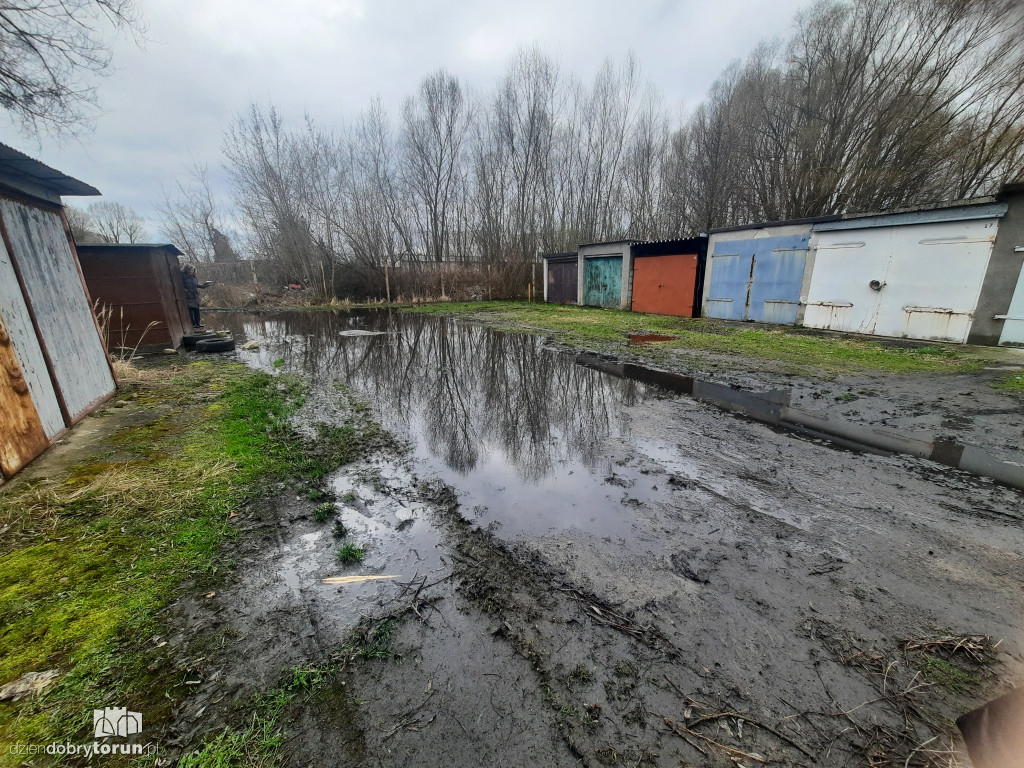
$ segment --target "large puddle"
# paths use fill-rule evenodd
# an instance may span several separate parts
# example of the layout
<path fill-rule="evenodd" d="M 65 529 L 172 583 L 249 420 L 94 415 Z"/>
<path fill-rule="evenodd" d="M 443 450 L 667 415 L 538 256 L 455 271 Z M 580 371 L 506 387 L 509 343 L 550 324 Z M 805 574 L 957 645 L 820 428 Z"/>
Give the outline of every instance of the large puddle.
<path fill-rule="evenodd" d="M 459 489 L 462 513 L 482 526 L 499 526 L 501 533 L 541 533 L 571 527 L 614 538 L 634 535 L 629 507 L 651 500 L 659 491 L 636 470 L 612 464 L 603 448 L 608 439 L 630 440 L 629 409 L 651 398 L 672 396 L 663 389 L 577 364 L 574 357 L 545 347 L 541 337 L 493 330 L 451 319 L 380 311 L 363 313 L 293 312 L 267 315 L 236 313 L 219 316 L 238 338 L 260 341 L 260 349 L 238 352 L 246 364 L 267 371 L 303 371 L 323 398 L 340 382 L 370 404 L 382 425 L 408 440 L 413 454 L 426 471 Z"/>
<path fill-rule="evenodd" d="M 230 313 L 217 316 L 241 339 L 260 341 L 260 349 L 238 352 L 250 366 L 269 371 L 300 371 L 309 377 L 320 396 L 328 397 L 339 382 L 370 403 L 384 426 L 409 440 L 414 457 L 431 473 L 459 489 L 463 513 L 483 526 L 499 526 L 503 534 L 538 534 L 574 527 L 599 536 L 615 538 L 636 536 L 629 508 L 658 499 L 669 489 L 659 489 L 634 463 L 611 462 L 608 440 L 634 447 L 634 456 L 649 453 L 646 439 L 631 435 L 631 409 L 653 398 L 682 397 L 680 404 L 696 399 L 780 427 L 853 448 L 916 455 L 992 477 L 1019 487 L 1024 483 L 1024 465 L 996 461 L 979 450 L 918 435 L 906 435 L 836 420 L 790 406 L 787 391 L 753 392 L 584 355 L 578 356 L 548 348 L 540 336 L 499 331 L 456 319 L 383 311 L 343 312 Z"/>

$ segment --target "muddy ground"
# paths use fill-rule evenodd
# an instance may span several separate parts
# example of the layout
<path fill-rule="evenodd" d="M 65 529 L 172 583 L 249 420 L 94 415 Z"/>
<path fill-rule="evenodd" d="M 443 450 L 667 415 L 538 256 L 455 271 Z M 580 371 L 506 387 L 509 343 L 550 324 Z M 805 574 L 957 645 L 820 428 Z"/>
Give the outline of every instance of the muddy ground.
<path fill-rule="evenodd" d="M 169 611 L 181 672 L 196 681 L 164 737 L 168 760 L 245 715 L 253 696 L 274 687 L 289 667 L 319 665 L 331 670 L 329 683 L 285 710 L 282 761 L 287 765 L 401 766 L 967 765 L 952 719 L 1006 688 L 1024 683 L 1024 505 L 1021 492 L 916 458 L 849 451 L 723 412 L 714 406 L 577 365 L 574 355 L 535 336 L 505 333 L 441 317 L 221 314 L 222 323 L 262 346 L 239 357 L 263 370 L 302 372 L 313 384 L 300 422 L 340 422 L 339 385 L 368 402 L 382 423 L 406 441 L 406 451 L 372 457 L 329 478 L 338 502 L 330 520 L 316 522 L 313 503 L 292 485 L 242 511 L 231 571 L 215 594 L 191 592 Z M 793 393 L 854 420 L 952 429 L 959 418 L 990 444 L 1019 450 L 1022 417 L 1005 396 L 960 388 L 957 378 L 904 377 L 897 383 L 856 375 L 825 382 L 793 381 L 767 368 L 756 373 L 720 373 L 742 385 L 791 385 Z M 340 565 L 336 521 L 367 554 L 359 565 Z M 395 577 L 339 586 L 322 579 L 342 575 Z M 862 391 L 858 400 L 836 401 L 837 394 Z"/>

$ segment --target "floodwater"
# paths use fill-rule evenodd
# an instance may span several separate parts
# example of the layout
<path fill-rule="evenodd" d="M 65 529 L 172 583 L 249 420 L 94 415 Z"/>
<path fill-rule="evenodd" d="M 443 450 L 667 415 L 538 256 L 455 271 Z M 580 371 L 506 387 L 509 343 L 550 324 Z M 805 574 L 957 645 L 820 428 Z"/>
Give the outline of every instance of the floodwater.
<path fill-rule="evenodd" d="M 620 537 L 628 532 L 611 496 L 593 482 L 595 477 L 614 478 L 614 469 L 600 462 L 603 440 L 629 437 L 629 408 L 669 394 L 684 395 L 786 429 L 852 449 L 915 455 L 1024 489 L 1024 454 L 1001 461 L 982 449 L 927 434 L 898 432 L 854 424 L 791 406 L 789 391 L 751 391 L 588 355 L 578 356 L 546 347 L 542 337 L 492 330 L 457 320 L 382 311 L 352 313 L 230 314 L 227 324 L 239 338 L 260 340 L 261 350 L 239 353 L 249 365 L 271 371 L 277 367 L 302 372 L 321 387 L 340 380 L 370 402 L 386 427 L 412 441 L 414 452 L 444 479 L 468 493 L 463 506 L 476 511 L 481 520 L 534 531 L 545 525 L 582 526 Z M 673 338 L 651 334 L 630 336 L 630 344 L 644 344 Z M 538 510 L 559 508 L 557 521 Z M 518 490 L 512 500 L 501 496 L 512 485 Z"/>
<path fill-rule="evenodd" d="M 977 699 L 926 685 L 901 644 L 940 632 L 1002 639 L 1000 660 L 978 696 L 1000 680 L 1024 680 L 1023 546 L 1020 492 L 927 461 L 883 451 L 837 450 L 834 433 L 843 429 L 850 447 L 903 438 L 908 453 L 935 451 L 934 443 L 830 422 L 792 406 L 788 391 L 749 391 L 553 348 L 540 336 L 498 331 L 458 320 L 382 311 L 350 314 L 311 312 L 218 315 L 240 340 L 258 340 L 260 348 L 236 354 L 262 371 L 299 371 L 313 383 L 302 417 L 329 422 L 342 416 L 340 385 L 371 405 L 374 417 L 409 444 L 408 456 L 376 456 L 331 475 L 338 517 L 367 555 L 359 568 L 338 563 L 331 526 L 311 519 L 313 504 L 299 492 L 272 499 L 275 540 L 258 539 L 238 557 L 238 578 L 217 597 L 184 607 L 208 627 L 229 626 L 239 640 L 222 659 L 225 672 L 190 700 L 186 721 L 231 686 L 267 688 L 283 667 L 324 659 L 345 643 L 360 615 L 377 621 L 407 613 L 393 641 L 403 664 L 371 663 L 347 671 L 345 682 L 361 699 L 343 728 L 327 706 L 288 728 L 287 766 L 312 764 L 439 766 L 455 762 L 508 766 L 598 764 L 707 765 L 743 754 L 782 764 L 851 766 L 882 750 L 902 766 Z M 467 526 L 442 515 L 417 489 L 436 478 L 455 488 Z M 397 578 L 340 586 L 323 583 L 324 577 L 353 574 Z M 697 713 L 709 741 L 677 726 Z M 928 715 L 908 722 L 904 698 L 886 698 L 893 689 Z M 751 713 L 746 730 L 724 713 Z M 360 761 L 354 738 L 375 761 Z M 757 720 L 775 729 L 750 732 Z"/>
<path fill-rule="evenodd" d="M 299 371 L 309 377 L 318 391 L 327 392 L 339 381 L 370 404 L 382 425 L 409 442 L 413 455 L 427 473 L 459 489 L 463 513 L 478 524 L 499 526 L 502 534 L 543 533 L 556 528 L 578 528 L 613 538 L 635 535 L 627 509 L 658 494 L 638 473 L 610 464 L 602 447 L 610 439 L 630 440 L 630 409 L 652 399 L 670 396 L 663 389 L 578 364 L 574 356 L 547 348 L 542 337 L 491 330 L 447 318 L 382 312 L 343 314 L 319 313 L 229 314 L 226 325 L 240 338 L 260 340 L 260 349 L 238 353 L 251 366 L 266 370 Z"/>

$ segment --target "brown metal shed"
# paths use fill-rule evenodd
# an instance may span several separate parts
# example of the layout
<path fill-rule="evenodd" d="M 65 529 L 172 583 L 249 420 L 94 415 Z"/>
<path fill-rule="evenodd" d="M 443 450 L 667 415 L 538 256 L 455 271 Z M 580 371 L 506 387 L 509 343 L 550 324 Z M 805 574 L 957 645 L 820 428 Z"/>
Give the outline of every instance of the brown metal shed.
<path fill-rule="evenodd" d="M 703 286 L 703 278 L 708 239 L 704 237 L 659 241 L 633 245 L 632 300 L 631 310 L 636 312 L 687 317 L 696 317 L 700 315 Z"/>
<path fill-rule="evenodd" d="M 0 143 L 0 474 L 5 481 L 113 393 L 115 386 L 111 365 L 91 308 L 91 304 L 61 203 L 61 195 L 98 195 L 99 191 Z"/>
<path fill-rule="evenodd" d="M 182 253 L 172 244 L 91 244 L 76 246 L 89 293 L 96 305 L 109 315 L 106 341 L 109 349 L 124 348 L 145 350 L 180 346 L 183 334 L 191 332 L 178 256 Z"/>

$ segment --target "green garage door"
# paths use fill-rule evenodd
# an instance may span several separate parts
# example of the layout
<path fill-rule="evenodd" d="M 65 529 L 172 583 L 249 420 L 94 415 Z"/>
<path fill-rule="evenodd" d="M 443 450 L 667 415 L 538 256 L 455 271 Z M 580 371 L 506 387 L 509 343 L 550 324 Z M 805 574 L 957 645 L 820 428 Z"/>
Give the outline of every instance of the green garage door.
<path fill-rule="evenodd" d="M 585 267 L 585 281 L 584 304 L 590 306 L 597 306 L 609 308 L 621 308 L 621 291 L 622 255 L 586 258 Z"/>

